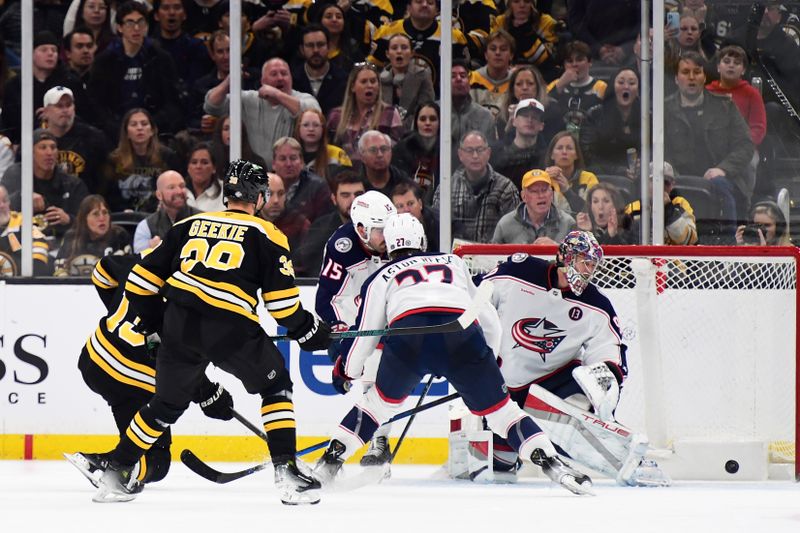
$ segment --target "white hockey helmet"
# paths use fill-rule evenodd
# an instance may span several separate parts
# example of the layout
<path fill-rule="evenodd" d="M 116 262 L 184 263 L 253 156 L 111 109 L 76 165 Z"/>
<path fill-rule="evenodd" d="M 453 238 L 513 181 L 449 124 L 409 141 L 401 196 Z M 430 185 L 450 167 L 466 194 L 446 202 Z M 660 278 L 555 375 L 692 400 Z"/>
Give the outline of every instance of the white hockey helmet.
<path fill-rule="evenodd" d="M 351 206 L 350 214 L 353 225 L 357 228 L 361 224 L 365 229 L 365 236 L 358 232 L 359 236 L 364 244 L 368 244 L 372 229 L 377 228 L 384 229 L 387 219 L 391 215 L 396 214 L 396 210 L 390 199 L 385 195 L 377 191 L 368 191 L 355 198 Z"/>
<path fill-rule="evenodd" d="M 389 217 L 384 228 L 384 238 L 386 243 L 387 251 L 390 256 L 396 251 L 406 249 L 424 251 L 427 249 L 427 242 L 423 226 L 416 217 L 409 213 L 402 213 L 393 215 Z"/>

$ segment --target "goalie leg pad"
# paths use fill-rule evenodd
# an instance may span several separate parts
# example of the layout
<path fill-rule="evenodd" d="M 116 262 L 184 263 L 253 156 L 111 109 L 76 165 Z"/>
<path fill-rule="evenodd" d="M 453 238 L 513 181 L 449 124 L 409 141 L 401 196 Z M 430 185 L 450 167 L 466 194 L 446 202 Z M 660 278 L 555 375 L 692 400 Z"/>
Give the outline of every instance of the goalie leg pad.
<path fill-rule="evenodd" d="M 501 437 L 506 439 L 512 448 L 518 452 L 522 457 L 528 457 L 537 448 L 544 450 L 549 455 L 556 455 L 555 449 L 540 427 L 535 423 L 533 419 L 508 398 L 504 402 L 489 412 L 483 413 L 490 429 Z"/>
<path fill-rule="evenodd" d="M 566 452 L 566 454 L 579 463 L 614 479 L 620 484 L 627 485 L 647 450 L 647 440 L 644 436 L 634 433 L 618 424 L 601 420 L 598 416 L 575 407 L 542 388 L 533 385 L 525 405 L 525 411 L 532 416 L 545 431 L 552 441 Z"/>

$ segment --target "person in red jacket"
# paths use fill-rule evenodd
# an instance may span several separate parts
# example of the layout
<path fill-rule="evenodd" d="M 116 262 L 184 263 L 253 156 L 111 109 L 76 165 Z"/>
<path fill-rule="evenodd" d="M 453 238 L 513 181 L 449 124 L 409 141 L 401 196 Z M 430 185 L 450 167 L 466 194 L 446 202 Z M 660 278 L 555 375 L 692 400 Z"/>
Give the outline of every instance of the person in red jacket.
<path fill-rule="evenodd" d="M 717 55 L 717 69 L 721 79 L 710 83 L 705 87 L 712 93 L 730 96 L 749 126 L 752 141 L 756 149 L 748 169 L 749 174 L 755 176 L 759 157 L 758 148 L 767 133 L 767 117 L 764 103 L 761 93 L 743 78 L 748 66 L 746 51 L 738 45 L 730 45 L 722 48 Z"/>

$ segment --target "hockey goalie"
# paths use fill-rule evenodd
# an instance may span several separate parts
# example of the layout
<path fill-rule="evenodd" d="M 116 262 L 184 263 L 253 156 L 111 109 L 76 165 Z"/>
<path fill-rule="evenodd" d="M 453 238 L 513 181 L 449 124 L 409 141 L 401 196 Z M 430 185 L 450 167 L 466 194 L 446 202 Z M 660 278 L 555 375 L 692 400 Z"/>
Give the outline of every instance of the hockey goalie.
<path fill-rule="evenodd" d="M 655 462 L 644 458 L 648 448 L 647 438 L 617 423 L 614 416 L 623 381 L 627 374 L 626 352 L 612 303 L 590 281 L 603 259 L 603 250 L 590 232 L 572 231 L 559 245 L 555 261 L 548 261 L 520 253 L 513 255 L 481 278 L 494 282 L 492 301 L 500 316 L 503 334 L 498 356 L 501 371 L 514 401 L 532 416 L 563 455 L 575 462 L 616 480 L 619 485 L 642 486 L 668 486 L 671 482 Z M 505 441 L 485 429 L 481 418 L 455 405 L 451 410 L 448 471 L 451 476 L 481 482 L 514 482 L 521 462 Z"/>

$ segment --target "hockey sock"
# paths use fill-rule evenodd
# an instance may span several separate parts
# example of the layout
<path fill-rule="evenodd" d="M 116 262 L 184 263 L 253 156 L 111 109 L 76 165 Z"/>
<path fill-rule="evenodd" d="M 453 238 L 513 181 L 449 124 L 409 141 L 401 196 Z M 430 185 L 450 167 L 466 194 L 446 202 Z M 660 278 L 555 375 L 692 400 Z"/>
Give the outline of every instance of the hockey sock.
<path fill-rule="evenodd" d="M 177 420 L 187 407 L 179 408 L 164 403 L 157 395 L 136 413 L 121 438 L 111 457 L 115 461 L 123 465 L 133 465 L 149 450 L 169 427 L 173 423 Z"/>
<path fill-rule="evenodd" d="M 275 459 L 282 456 L 294 457 L 296 452 L 296 423 L 293 408 L 292 396 L 290 391 L 283 391 L 282 393 L 262 397 L 261 417 L 263 426 L 269 440 L 268 445 L 271 456 Z"/>
<path fill-rule="evenodd" d="M 512 425 L 509 429 L 507 439 L 510 446 L 518 452 L 521 457 L 528 458 L 533 451 L 538 448 L 543 449 L 548 456 L 552 456 L 557 453 L 552 444 L 541 429 L 532 418 L 525 416 Z"/>
<path fill-rule="evenodd" d="M 355 436 L 360 440 L 362 444 L 368 442 L 374 435 L 378 427 L 377 421 L 368 413 L 355 405 L 351 410 L 344 418 L 340 424 L 340 428 Z"/>

